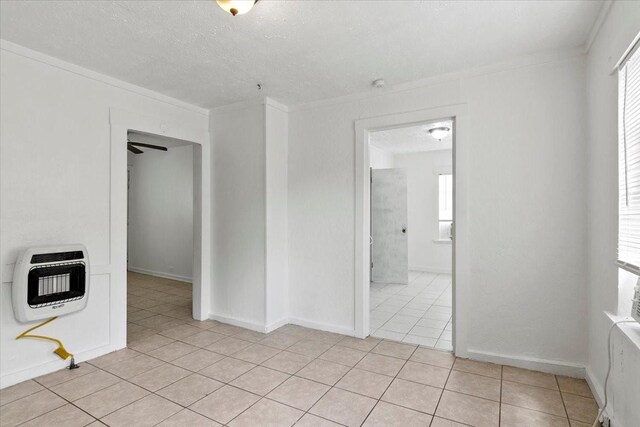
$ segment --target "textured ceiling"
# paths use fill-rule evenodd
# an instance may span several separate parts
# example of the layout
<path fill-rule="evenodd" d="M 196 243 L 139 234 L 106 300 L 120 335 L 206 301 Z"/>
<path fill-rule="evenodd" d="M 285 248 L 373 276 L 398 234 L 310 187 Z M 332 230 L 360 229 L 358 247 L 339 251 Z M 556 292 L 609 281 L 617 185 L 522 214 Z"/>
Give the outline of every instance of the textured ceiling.
<path fill-rule="evenodd" d="M 446 126 L 451 129 L 452 125 L 451 121 L 441 121 L 443 122 L 432 123 L 373 132 L 369 133 L 369 143 L 377 148 L 389 153 L 399 154 L 408 153 L 452 149 L 452 133 L 440 141 L 435 139 L 429 134 L 428 130 L 435 127 Z"/>
<path fill-rule="evenodd" d="M 583 46 L 601 6 L 601 1 L 288 1 L 262 0 L 247 14 L 235 18 L 221 10 L 213 0 L 199 1 L 0 1 L 0 36 L 4 39 L 61 59 L 199 106 L 211 107 L 268 96 L 287 104 L 294 104 L 371 90 L 370 81 L 382 77 L 391 85 L 491 63 L 530 53 Z M 257 92 L 257 82 L 263 83 L 263 91 Z"/>

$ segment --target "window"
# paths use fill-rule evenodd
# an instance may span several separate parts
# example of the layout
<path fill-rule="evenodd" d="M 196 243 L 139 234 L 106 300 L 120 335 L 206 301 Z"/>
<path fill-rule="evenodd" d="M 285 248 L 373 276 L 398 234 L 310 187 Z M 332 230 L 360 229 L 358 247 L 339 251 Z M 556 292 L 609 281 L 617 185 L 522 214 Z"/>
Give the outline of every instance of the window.
<path fill-rule="evenodd" d="M 619 69 L 619 214 L 618 251 L 618 262 L 619 266 L 636 274 L 640 274 L 640 53 L 638 53 L 638 42 L 623 59 Z"/>
<path fill-rule="evenodd" d="M 439 240 L 450 240 L 452 237 L 453 211 L 453 178 L 452 174 L 439 174 L 439 209 L 438 224 L 439 234 L 438 236 Z"/>

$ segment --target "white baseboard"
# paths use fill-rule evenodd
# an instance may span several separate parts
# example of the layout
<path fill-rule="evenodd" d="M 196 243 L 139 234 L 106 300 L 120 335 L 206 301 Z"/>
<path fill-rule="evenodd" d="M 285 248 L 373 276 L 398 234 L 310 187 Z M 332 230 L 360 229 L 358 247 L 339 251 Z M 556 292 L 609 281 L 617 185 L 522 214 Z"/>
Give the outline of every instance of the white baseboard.
<path fill-rule="evenodd" d="M 413 271 L 417 271 L 430 273 L 439 274 L 451 274 L 453 269 L 439 268 L 424 266 L 409 266 L 408 270 Z"/>
<path fill-rule="evenodd" d="M 208 317 L 212 320 L 215 320 L 224 323 L 262 333 L 267 333 L 267 327 L 263 324 L 252 321 L 239 319 L 231 317 L 213 314 Z"/>
<path fill-rule="evenodd" d="M 265 333 L 269 333 L 289 323 L 290 323 L 288 318 L 284 318 L 270 324 L 266 325 L 265 329 Z"/>
<path fill-rule="evenodd" d="M 604 400 L 603 385 L 598 381 L 593 372 L 590 366 L 585 367 L 585 374 L 586 372 L 585 378 L 590 388 L 595 399 L 600 407 L 602 406 Z"/>
<path fill-rule="evenodd" d="M 520 356 L 499 354 L 470 349 L 465 353 L 470 359 L 499 364 L 521 368 L 577 378 L 585 378 L 585 366 L 580 364 L 568 362 L 535 358 L 526 356 Z"/>
<path fill-rule="evenodd" d="M 356 334 L 355 329 L 344 328 L 340 326 L 311 321 L 305 319 L 293 317 L 288 319 L 288 323 L 309 328 L 319 330 L 335 333 L 348 336 L 355 336 Z"/>
<path fill-rule="evenodd" d="M 0 378 L 0 389 L 47 374 L 64 369 L 69 365 L 69 361 L 58 360 L 54 360 L 41 365 L 2 375 Z M 87 361 L 120 349 L 115 345 L 110 344 L 104 346 L 78 353 L 74 355 L 76 363 Z"/>
<path fill-rule="evenodd" d="M 192 283 L 192 277 L 185 276 L 151 270 L 135 267 L 129 266 L 126 270 L 133 272 L 150 275 L 158 277 L 170 279 L 185 282 Z"/>

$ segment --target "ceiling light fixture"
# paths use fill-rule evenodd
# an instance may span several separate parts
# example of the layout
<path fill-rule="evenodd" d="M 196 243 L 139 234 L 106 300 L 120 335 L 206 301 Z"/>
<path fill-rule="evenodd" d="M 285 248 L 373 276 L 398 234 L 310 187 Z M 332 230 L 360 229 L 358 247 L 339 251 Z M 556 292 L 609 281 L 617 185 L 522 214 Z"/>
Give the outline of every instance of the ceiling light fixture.
<path fill-rule="evenodd" d="M 429 133 L 432 137 L 441 141 L 443 139 L 447 137 L 450 131 L 450 128 L 446 126 L 441 126 L 439 127 L 435 127 L 428 130 Z"/>
<path fill-rule="evenodd" d="M 250 11 L 258 0 L 216 0 L 217 4 L 224 10 L 234 16 L 238 15 L 242 15 Z"/>

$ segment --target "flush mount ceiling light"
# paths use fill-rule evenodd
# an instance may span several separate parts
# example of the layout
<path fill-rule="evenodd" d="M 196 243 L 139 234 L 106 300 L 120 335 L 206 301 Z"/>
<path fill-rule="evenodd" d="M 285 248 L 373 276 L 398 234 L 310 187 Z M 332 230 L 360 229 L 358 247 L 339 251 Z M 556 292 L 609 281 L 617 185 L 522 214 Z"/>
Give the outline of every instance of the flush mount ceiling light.
<path fill-rule="evenodd" d="M 216 0 L 218 5 L 224 10 L 234 16 L 244 14 L 250 11 L 258 0 Z"/>
<path fill-rule="evenodd" d="M 428 130 L 429 134 L 434 138 L 440 140 L 441 140 L 447 137 L 450 131 L 450 128 L 446 126 L 438 126 L 440 127 L 435 127 Z"/>

